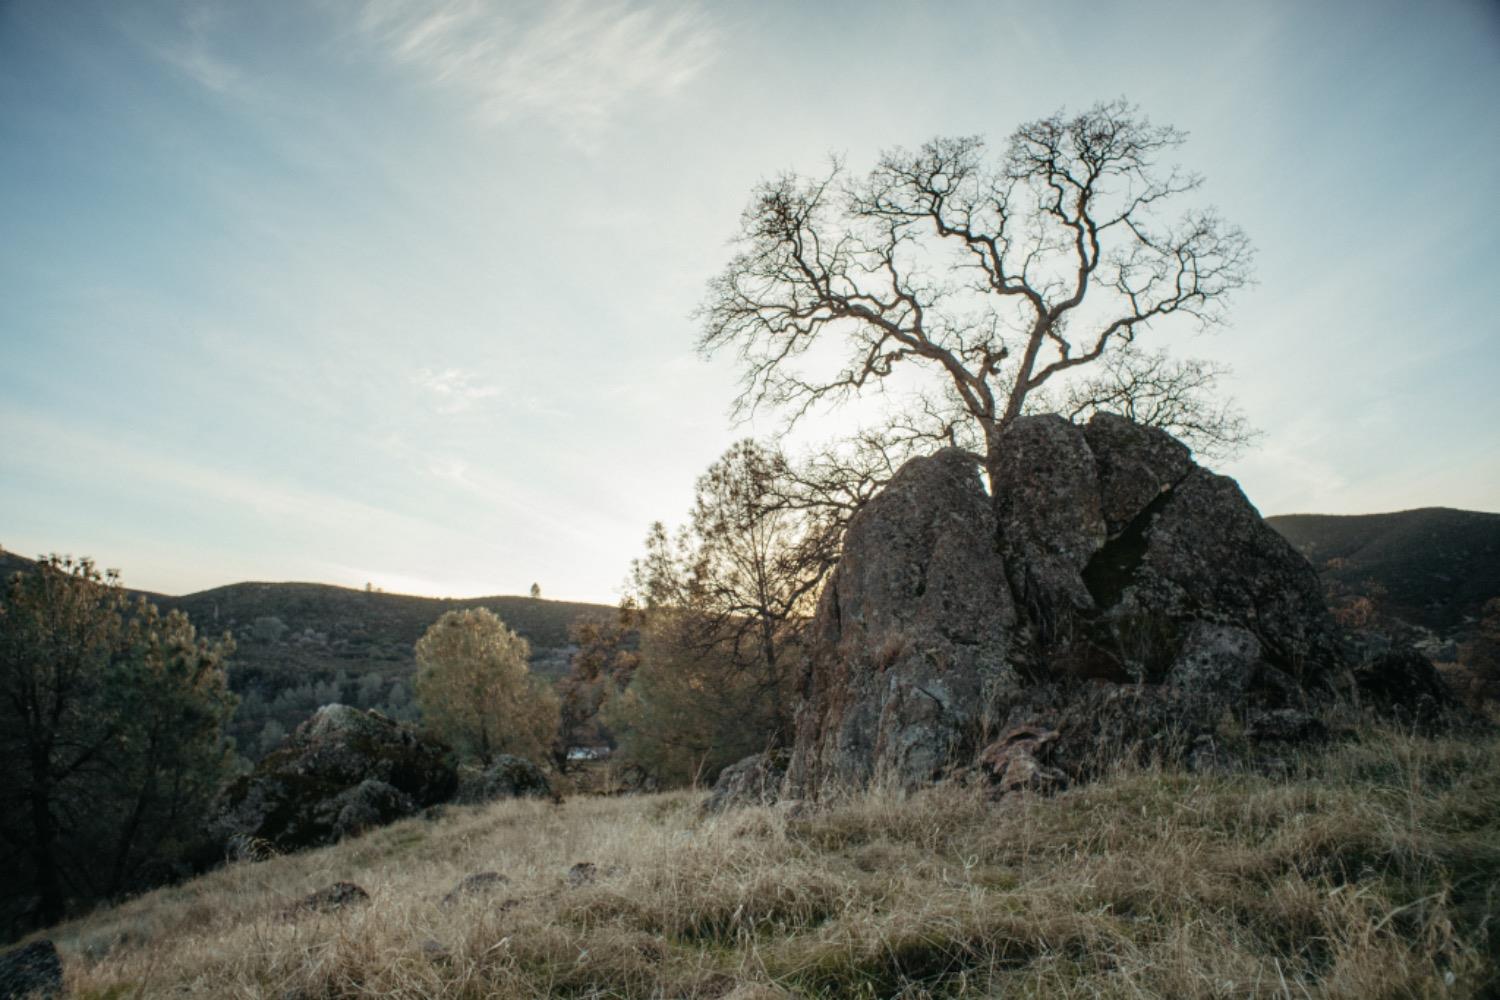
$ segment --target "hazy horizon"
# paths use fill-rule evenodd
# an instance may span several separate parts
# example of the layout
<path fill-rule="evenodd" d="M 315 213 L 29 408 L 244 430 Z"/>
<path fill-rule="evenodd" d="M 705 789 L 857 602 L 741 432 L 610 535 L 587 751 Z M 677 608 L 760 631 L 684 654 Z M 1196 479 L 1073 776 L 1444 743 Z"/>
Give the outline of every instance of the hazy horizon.
<path fill-rule="evenodd" d="M 66 558 L 90 558 L 101 571 L 120 570 L 122 584 L 128 588 L 166 597 L 185 597 L 233 585 L 271 585 L 304 584 L 338 587 L 342 589 L 363 590 L 362 586 L 323 580 L 301 579 L 245 579 L 225 580 L 184 591 L 170 591 L 144 584 L 129 578 L 128 572 L 86 553 L 75 553 L 54 549 L 33 554 L 18 552 L 0 544 L 0 553 L 34 559 L 57 555 Z M 514 598 L 531 599 L 528 586 L 513 592 L 450 592 L 434 593 L 392 590 L 384 587 L 377 588 L 378 592 L 394 596 L 462 600 L 489 598 Z M 1295 511 L 1265 515 L 1270 518 L 1304 516 L 1353 517 L 1443 509 L 1500 516 L 1500 511 L 1470 511 L 1460 508 L 1431 506 L 1397 511 L 1373 511 L 1331 515 L 1315 511 Z M 553 595 L 543 591 L 537 599 L 562 603 L 585 603 L 614 605 L 619 602 L 619 594 L 604 597 L 590 596 Z"/>
<path fill-rule="evenodd" d="M 127 586 L 176 596 L 237 582 L 287 580 L 447 597 L 523 595 L 535 581 L 546 598 L 612 603 L 651 521 L 684 519 L 696 477 L 735 439 L 774 433 L 775 421 L 736 426 L 727 415 L 736 377 L 731 359 L 699 360 L 691 318 L 755 182 L 786 170 L 817 171 L 832 151 L 860 170 L 885 149 L 943 135 L 983 134 L 999 145 L 1019 122 L 1123 95 L 1190 136 L 1174 158 L 1207 179 L 1190 204 L 1211 204 L 1255 241 L 1259 284 L 1236 299 L 1229 329 L 1201 337 L 1168 330 L 1148 343 L 1234 366 L 1227 386 L 1264 437 L 1238 459 L 1209 466 L 1235 477 L 1264 515 L 1378 513 L 1435 506 L 1500 511 L 1500 326 L 1490 265 L 1500 254 L 1490 216 L 1500 205 L 1500 9 L 1489 2 L 1139 5 L 1105 9 L 1086 4 L 829 5 L 665 2 L 522 3 L 356 0 L 267 8 L 213 2 L 55 4 L 16 0 L 0 7 L 0 203 L 9 235 L 0 253 L 0 546 L 21 556 L 69 552 L 121 570 Z M 792 446 L 821 440 L 812 426 Z"/>

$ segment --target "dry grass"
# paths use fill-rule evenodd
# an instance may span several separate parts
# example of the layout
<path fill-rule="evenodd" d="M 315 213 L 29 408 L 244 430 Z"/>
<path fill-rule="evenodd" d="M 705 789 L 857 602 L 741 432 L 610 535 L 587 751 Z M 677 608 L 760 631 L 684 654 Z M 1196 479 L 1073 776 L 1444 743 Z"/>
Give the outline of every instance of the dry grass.
<path fill-rule="evenodd" d="M 1497 990 L 1493 918 L 1500 880 L 1500 740 L 1434 742 L 1378 732 L 1304 765 L 1288 780 L 1132 770 L 1054 798 L 1013 797 L 995 805 L 962 788 L 944 786 L 912 797 L 875 794 L 798 819 L 771 807 L 704 819 L 688 793 L 452 809 L 439 821 L 408 820 L 333 849 L 238 865 L 53 930 L 79 997 L 198 995 L 221 997 L 871 997 L 1474 997 Z M 338 913 L 287 915 L 297 897 L 340 878 L 365 886 L 373 900 Z M 465 873 L 498 870 L 510 880 L 496 891 L 444 908 L 440 899 Z M 566 872 L 580 860 L 598 866 L 594 881 L 570 886 Z"/>

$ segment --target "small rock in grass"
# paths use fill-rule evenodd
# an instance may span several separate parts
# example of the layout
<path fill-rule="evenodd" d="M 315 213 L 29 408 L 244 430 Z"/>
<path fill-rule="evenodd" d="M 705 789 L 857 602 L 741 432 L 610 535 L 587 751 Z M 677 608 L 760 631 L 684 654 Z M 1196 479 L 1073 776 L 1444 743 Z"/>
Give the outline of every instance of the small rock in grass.
<path fill-rule="evenodd" d="M 440 906 L 451 907 L 466 897 L 486 894 L 508 883 L 508 879 L 499 873 L 492 871 L 483 871 L 469 874 L 459 881 L 455 887 L 442 898 Z"/>
<path fill-rule="evenodd" d="M 340 881 L 316 891 L 303 898 L 293 907 L 293 911 L 333 912 L 348 906 L 368 901 L 369 895 L 362 887 L 350 882 Z"/>

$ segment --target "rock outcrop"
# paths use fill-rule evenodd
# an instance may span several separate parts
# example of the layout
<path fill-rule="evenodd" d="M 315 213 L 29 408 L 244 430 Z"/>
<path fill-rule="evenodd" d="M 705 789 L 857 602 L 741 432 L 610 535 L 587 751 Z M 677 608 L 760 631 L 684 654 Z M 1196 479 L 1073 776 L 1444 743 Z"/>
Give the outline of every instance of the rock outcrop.
<path fill-rule="evenodd" d="M 1102 413 L 1083 428 L 1052 415 L 1019 419 L 999 441 L 1000 471 L 987 495 L 974 460 L 954 448 L 911 461 L 850 521 L 840 562 L 825 588 L 813 626 L 812 657 L 783 794 L 802 798 L 883 781 L 910 788 L 959 772 L 1015 788 L 1058 788 L 1129 752 L 1216 764 L 1255 755 L 1257 742 L 1280 747 L 1326 734 L 1318 715 L 1340 695 L 1357 699 L 1361 681 L 1371 691 L 1365 702 L 1445 704 L 1441 681 L 1421 658 L 1387 659 L 1362 671 L 1341 646 L 1312 567 L 1264 521 L 1233 481 L 1195 465 L 1187 448 L 1163 432 Z"/>
<path fill-rule="evenodd" d="M 390 822 L 451 798 L 457 787 L 457 770 L 448 747 L 422 739 L 410 728 L 377 713 L 335 704 L 322 707 L 295 731 L 283 746 L 262 760 L 251 773 L 232 782 L 224 794 L 214 831 L 223 841 L 267 843 L 279 851 L 295 850 L 327 843 Z"/>
<path fill-rule="evenodd" d="M 317 818 L 331 826 L 334 840 L 356 835 L 370 829 L 385 825 L 415 813 L 419 808 L 414 798 L 385 781 L 369 778 L 316 806 Z"/>

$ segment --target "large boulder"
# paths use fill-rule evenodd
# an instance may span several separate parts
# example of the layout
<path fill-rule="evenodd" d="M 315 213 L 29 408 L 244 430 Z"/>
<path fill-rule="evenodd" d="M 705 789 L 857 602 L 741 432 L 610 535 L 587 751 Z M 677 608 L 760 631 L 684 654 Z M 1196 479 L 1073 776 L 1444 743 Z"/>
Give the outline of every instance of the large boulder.
<path fill-rule="evenodd" d="M 317 806 L 318 821 L 328 823 L 332 829 L 333 839 L 338 840 L 387 824 L 419 811 L 415 799 L 387 782 L 373 778 L 367 778 L 359 784 L 340 793 Z"/>
<path fill-rule="evenodd" d="M 223 795 L 214 833 L 226 842 L 263 842 L 282 852 L 331 843 L 347 835 L 390 822 L 451 798 L 457 786 L 457 771 L 452 752 L 446 746 L 421 738 L 410 728 L 377 713 L 335 704 L 322 707 L 297 729 L 284 745 L 261 761 L 251 773 L 232 782 Z"/>
<path fill-rule="evenodd" d="M 1030 619 L 1048 637 L 1072 610 L 1089 610 L 1095 605 L 1080 573 L 1108 538 L 1099 473 L 1090 447 L 1077 427 L 1059 416 L 1049 415 L 1020 420 L 1001 440 L 997 453 L 1007 475 L 994 500 L 1000 536 L 1006 543 L 1007 565 L 1013 592 Z"/>
<path fill-rule="evenodd" d="M 1278 533 L 1266 524 L 1232 479 L 1196 468 L 1134 518 L 1091 559 L 1083 574 L 1100 610 L 1113 625 L 1143 619 L 1223 622 L 1247 629 L 1258 638 L 1267 661 L 1307 682 L 1323 682 L 1339 661 L 1336 636 L 1314 568 Z"/>
<path fill-rule="evenodd" d="M 1149 508 L 1152 503 L 1180 483 L 1194 467 L 1188 447 L 1169 435 L 1114 414 L 1098 413 L 1083 429 L 1083 437 L 1094 462 L 1101 507 L 1108 536 L 1118 537 L 1135 517 Z"/>
<path fill-rule="evenodd" d="M 1381 707 L 1419 697 L 1424 718 L 1448 703 L 1429 663 L 1395 655 L 1363 669 L 1339 642 L 1313 569 L 1258 513 L 1233 481 L 1195 465 L 1187 448 L 1164 432 L 1101 413 L 1082 428 L 1053 415 L 1017 420 L 998 441 L 998 472 L 987 496 L 972 458 L 954 449 L 909 462 L 849 523 L 842 555 L 815 614 L 811 659 L 784 793 L 801 798 L 882 781 L 913 788 L 946 774 L 982 775 L 1016 788 L 1060 787 L 1128 753 L 1220 764 L 1326 735 L 1319 714 L 1362 684 Z"/>

